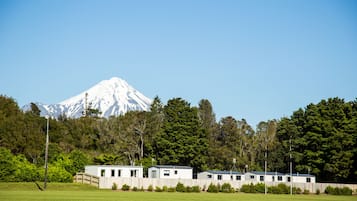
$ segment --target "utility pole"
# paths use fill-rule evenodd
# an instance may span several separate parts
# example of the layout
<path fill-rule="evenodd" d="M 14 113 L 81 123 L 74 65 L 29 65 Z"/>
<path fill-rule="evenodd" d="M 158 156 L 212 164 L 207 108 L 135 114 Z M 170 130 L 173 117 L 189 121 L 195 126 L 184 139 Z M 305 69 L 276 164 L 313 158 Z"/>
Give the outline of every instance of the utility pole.
<path fill-rule="evenodd" d="M 292 196 L 293 191 L 292 193 L 293 184 L 293 180 L 292 169 L 292 148 L 291 146 L 292 140 L 290 135 L 289 145 L 290 143 L 290 150 L 289 148 L 290 152 L 289 150 L 290 156 L 290 193 Z"/>
<path fill-rule="evenodd" d="M 47 121 L 46 132 L 46 138 L 45 153 L 45 170 L 44 185 L 44 190 L 46 190 L 47 186 L 47 182 L 48 166 L 48 153 L 49 137 L 49 116 L 46 116 Z"/>

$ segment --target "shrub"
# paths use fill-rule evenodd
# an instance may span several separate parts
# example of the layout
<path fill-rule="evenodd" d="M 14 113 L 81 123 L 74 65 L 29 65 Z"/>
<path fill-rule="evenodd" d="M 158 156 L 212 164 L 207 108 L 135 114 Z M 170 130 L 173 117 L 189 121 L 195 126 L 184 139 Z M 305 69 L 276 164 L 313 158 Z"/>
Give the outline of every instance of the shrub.
<path fill-rule="evenodd" d="M 304 189 L 303 194 L 308 195 L 306 194 L 310 194 L 310 191 L 308 189 Z"/>
<path fill-rule="evenodd" d="M 112 188 L 112 190 L 117 190 L 117 184 L 115 183 L 113 183 Z"/>
<path fill-rule="evenodd" d="M 162 192 L 162 189 L 158 186 L 156 186 L 155 191 L 156 192 Z"/>
<path fill-rule="evenodd" d="M 179 182 L 176 186 L 176 191 L 179 192 L 186 192 L 186 189 L 184 185 L 183 184 Z"/>
<path fill-rule="evenodd" d="M 198 186 L 193 186 L 192 188 L 192 192 L 194 192 L 199 193 L 200 191 L 200 187 Z"/>
<path fill-rule="evenodd" d="M 348 187 L 339 188 L 337 187 L 334 188 L 330 186 L 328 186 L 327 188 L 326 186 L 325 192 L 326 194 L 337 195 L 352 195 L 352 190 Z"/>
<path fill-rule="evenodd" d="M 192 187 L 188 186 L 187 185 L 185 193 L 186 192 L 192 192 Z"/>
<path fill-rule="evenodd" d="M 168 190 L 168 192 L 175 192 L 176 190 L 176 188 L 174 187 L 169 187 Z"/>
<path fill-rule="evenodd" d="M 319 195 L 320 193 L 320 189 L 317 189 L 316 191 L 316 195 Z"/>
<path fill-rule="evenodd" d="M 227 193 L 231 193 L 234 192 L 234 191 L 229 183 L 224 183 L 221 188 L 221 192 Z"/>
<path fill-rule="evenodd" d="M 246 184 L 242 185 L 241 189 L 240 190 L 241 192 L 248 193 L 253 193 L 257 192 L 255 190 L 255 185 L 254 187 L 253 183 L 252 183 L 248 185 Z"/>
<path fill-rule="evenodd" d="M 134 188 L 132 190 L 136 192 L 136 191 L 140 190 L 136 187 L 132 187 Z"/>
<path fill-rule="evenodd" d="M 293 189 L 293 194 L 301 194 L 302 192 L 302 190 L 301 189 L 297 187 L 293 187 L 292 191 Z"/>
<path fill-rule="evenodd" d="M 125 183 L 122 187 L 122 190 L 125 191 L 129 191 L 130 190 L 130 186 L 126 184 Z"/>
<path fill-rule="evenodd" d="M 153 191 L 153 186 L 151 185 L 149 185 L 147 190 L 151 192 Z"/>
<path fill-rule="evenodd" d="M 352 189 L 351 189 L 348 187 L 344 187 L 340 189 L 340 195 L 352 195 Z"/>
<path fill-rule="evenodd" d="M 280 183 L 281 184 L 277 184 L 279 185 L 277 186 L 280 190 L 282 194 L 289 194 L 290 190 L 290 189 L 286 184 Z"/>
<path fill-rule="evenodd" d="M 263 183 L 259 183 L 257 184 L 256 184 L 254 188 L 255 190 L 255 192 L 260 193 L 265 193 L 265 184 Z"/>
<path fill-rule="evenodd" d="M 218 186 L 215 185 L 211 183 L 208 188 L 207 191 L 208 192 L 214 193 L 218 193 L 219 191 L 219 190 Z"/>
<path fill-rule="evenodd" d="M 163 192 L 168 192 L 168 187 L 167 186 L 163 186 L 162 189 Z"/>
<path fill-rule="evenodd" d="M 328 194 L 334 194 L 334 190 L 335 190 L 333 187 L 329 186 L 327 186 L 325 190 L 325 193 Z"/>

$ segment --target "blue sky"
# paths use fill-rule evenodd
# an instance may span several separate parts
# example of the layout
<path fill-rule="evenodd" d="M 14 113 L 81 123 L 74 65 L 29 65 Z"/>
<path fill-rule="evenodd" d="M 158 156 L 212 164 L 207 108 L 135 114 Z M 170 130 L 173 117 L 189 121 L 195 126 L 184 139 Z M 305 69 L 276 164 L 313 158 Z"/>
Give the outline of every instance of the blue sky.
<path fill-rule="evenodd" d="M 170 98 L 181 97 L 195 106 L 203 97 L 212 103 L 218 121 L 221 117 L 232 116 L 237 119 L 245 118 L 254 128 L 258 122 L 292 115 L 293 111 L 310 103 L 316 103 L 323 99 L 339 96 L 347 101 L 356 100 L 357 92 L 357 0 L 316 0 L 312 1 L 298 0 L 282 0 L 212 1 L 208 0 L 144 1 L 44 0 L 0 0 L 0 93 L 15 98 L 20 106 L 30 102 L 56 103 L 78 94 L 102 80 L 119 76 L 151 99 L 158 95 L 165 104 Z"/>

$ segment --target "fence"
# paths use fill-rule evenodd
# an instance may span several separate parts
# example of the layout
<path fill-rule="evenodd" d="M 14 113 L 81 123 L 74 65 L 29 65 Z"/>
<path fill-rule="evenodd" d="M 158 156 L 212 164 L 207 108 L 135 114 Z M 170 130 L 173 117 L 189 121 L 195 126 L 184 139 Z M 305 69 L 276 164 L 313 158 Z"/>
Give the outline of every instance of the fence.
<path fill-rule="evenodd" d="M 89 184 L 95 186 L 100 187 L 99 185 L 100 181 L 99 177 L 91 175 L 84 173 L 77 173 L 73 178 L 73 182 L 76 183 Z"/>
<path fill-rule="evenodd" d="M 146 189 L 151 186 L 155 189 L 156 185 L 161 188 L 164 186 L 171 187 L 176 187 L 177 183 L 181 183 L 187 186 L 198 186 L 202 189 L 206 190 L 211 183 L 216 185 L 219 184 L 221 185 L 225 183 L 229 183 L 233 188 L 238 189 L 242 187 L 242 185 L 251 183 L 255 184 L 260 182 L 240 181 L 230 181 L 202 179 L 163 179 L 141 178 L 111 178 L 101 177 L 99 180 L 99 188 L 104 189 L 111 189 L 113 182 L 117 184 L 118 188 L 121 188 L 124 184 L 128 185 L 132 188 L 134 187 Z M 342 188 L 343 187 L 348 187 L 354 191 L 352 192 L 356 192 L 357 188 L 357 184 L 347 184 L 325 183 L 293 183 L 293 187 L 297 187 L 303 190 L 307 190 L 311 193 L 315 193 L 318 189 L 322 193 L 324 192 L 327 186 L 338 187 Z M 290 182 L 266 182 L 267 186 L 273 186 L 283 183 L 290 187 Z"/>

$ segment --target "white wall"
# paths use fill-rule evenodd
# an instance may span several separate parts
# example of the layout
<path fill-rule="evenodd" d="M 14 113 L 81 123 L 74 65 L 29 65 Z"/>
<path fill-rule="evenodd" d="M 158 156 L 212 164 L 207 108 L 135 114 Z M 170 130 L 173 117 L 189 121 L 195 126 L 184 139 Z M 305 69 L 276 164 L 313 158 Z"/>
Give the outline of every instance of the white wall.
<path fill-rule="evenodd" d="M 146 189 L 151 185 L 155 189 L 156 185 L 161 188 L 164 186 L 171 187 L 176 187 L 178 181 L 186 186 L 198 186 L 202 189 L 206 190 L 211 183 L 215 185 L 219 184 L 221 185 L 225 183 L 230 183 L 233 188 L 238 189 L 243 185 L 252 183 L 249 181 L 242 182 L 232 181 L 221 181 L 202 179 L 161 179 L 139 178 L 115 178 L 99 177 L 99 189 L 111 189 L 113 183 L 116 183 L 119 189 L 125 184 L 129 185 L 132 189 L 134 187 Z M 341 188 L 345 186 L 351 188 L 355 192 L 357 189 L 357 184 L 345 184 L 323 183 L 293 183 L 293 187 L 298 187 L 303 190 L 305 189 L 310 191 L 310 193 L 315 193 L 318 188 L 322 194 L 327 186 L 337 187 Z M 274 186 L 278 184 L 277 182 L 265 182 L 269 186 Z M 292 183 L 287 183 L 283 182 L 288 186 Z M 262 182 L 253 182 L 253 184 L 260 183 Z"/>
<path fill-rule="evenodd" d="M 132 177 L 143 178 L 143 168 L 138 166 L 128 166 L 108 165 L 99 165 L 97 166 L 85 166 L 85 173 L 96 176 L 101 177 L 108 177 L 106 178 L 112 177 L 116 178 L 117 177 L 129 178 Z M 104 171 L 104 176 L 102 176 L 102 171 Z"/>

